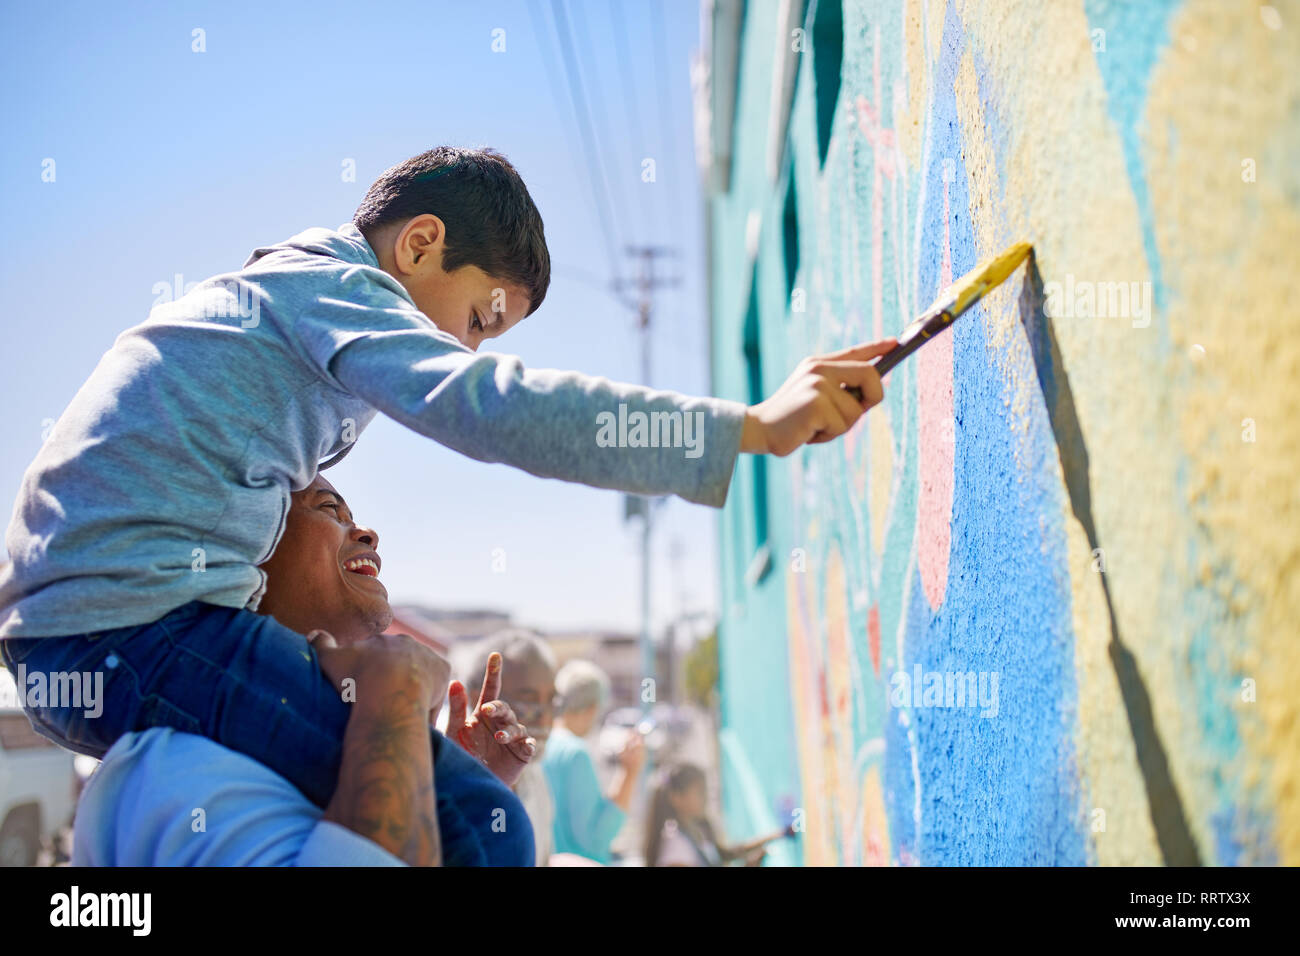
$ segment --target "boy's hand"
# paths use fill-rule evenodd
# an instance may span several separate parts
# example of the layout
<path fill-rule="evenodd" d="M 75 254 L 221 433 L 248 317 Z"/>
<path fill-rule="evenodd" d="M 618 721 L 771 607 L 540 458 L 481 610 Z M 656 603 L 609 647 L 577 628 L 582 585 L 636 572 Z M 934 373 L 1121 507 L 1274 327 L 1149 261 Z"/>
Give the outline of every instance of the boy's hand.
<path fill-rule="evenodd" d="M 768 453 L 783 457 L 805 444 L 825 442 L 840 436 L 850 428 L 862 414 L 882 400 L 883 392 L 879 376 L 870 361 L 897 346 L 897 339 L 889 338 L 879 342 L 858 346 L 838 352 L 804 359 L 776 392 L 769 399 L 748 408 L 742 431 L 741 452 Z M 856 388 L 863 397 L 860 403 L 847 388 Z"/>
<path fill-rule="evenodd" d="M 490 656 L 476 707 L 467 717 L 468 693 L 462 682 L 452 681 L 448 689 L 449 716 L 446 735 L 483 763 L 505 784 L 512 787 L 536 751 L 536 744 L 523 725 L 518 722 L 509 704 L 499 699 L 501 683 L 502 656 L 494 651 Z"/>

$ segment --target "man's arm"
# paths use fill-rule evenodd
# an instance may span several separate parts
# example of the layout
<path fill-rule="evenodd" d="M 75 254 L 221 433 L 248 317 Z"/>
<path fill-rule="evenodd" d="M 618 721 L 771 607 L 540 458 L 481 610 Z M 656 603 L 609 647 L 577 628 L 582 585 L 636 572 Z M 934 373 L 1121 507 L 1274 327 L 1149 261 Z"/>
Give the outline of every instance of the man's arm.
<path fill-rule="evenodd" d="M 338 787 L 323 817 L 361 834 L 413 866 L 441 866 L 441 848 L 436 814 L 435 787 L 429 719 L 441 700 L 448 678 L 447 662 L 404 635 L 381 635 L 342 648 L 324 631 L 309 635 L 325 673 L 339 686 L 346 677 L 354 677 L 356 697 L 345 735 Z"/>
<path fill-rule="evenodd" d="M 439 865 L 441 853 L 435 806 L 430 713 L 439 704 L 447 676 L 446 661 L 402 635 L 381 635 L 340 649 L 329 635 L 317 631 L 310 638 L 324 670 L 338 685 L 345 676 L 355 679 L 357 696 L 345 735 L 338 788 L 325 815 L 285 779 L 261 763 L 202 737 L 159 728 L 124 736 L 108 753 L 81 797 L 76 816 L 74 864 L 94 866 L 308 866 Z"/>
<path fill-rule="evenodd" d="M 427 706 L 403 688 L 367 687 L 364 695 L 371 703 L 357 703 L 346 730 L 338 787 L 323 817 L 372 840 L 413 866 L 441 866 L 441 852 L 435 806 L 435 790 Z"/>

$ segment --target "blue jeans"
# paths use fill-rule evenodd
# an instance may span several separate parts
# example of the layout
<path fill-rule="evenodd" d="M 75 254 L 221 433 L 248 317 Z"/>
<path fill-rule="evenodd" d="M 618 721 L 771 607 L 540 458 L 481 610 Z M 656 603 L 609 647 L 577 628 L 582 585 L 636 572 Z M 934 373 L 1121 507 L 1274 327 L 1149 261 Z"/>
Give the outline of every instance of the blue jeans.
<path fill-rule="evenodd" d="M 80 707 L 28 706 L 26 688 L 19 686 L 25 710 L 36 731 L 74 752 L 101 757 L 123 733 L 161 726 L 203 736 L 261 762 L 285 777 L 317 805 L 325 808 L 336 789 L 350 707 L 322 671 L 315 652 L 304 637 L 264 615 L 192 601 L 150 624 L 74 636 L 0 641 L 0 655 L 13 674 L 22 665 L 26 673 L 93 675 L 85 686 L 90 692 L 102 678 L 101 700 L 82 700 Z M 509 788 L 459 746 L 431 728 L 437 812 L 445 865 L 534 865 L 533 831 L 522 805 Z"/>

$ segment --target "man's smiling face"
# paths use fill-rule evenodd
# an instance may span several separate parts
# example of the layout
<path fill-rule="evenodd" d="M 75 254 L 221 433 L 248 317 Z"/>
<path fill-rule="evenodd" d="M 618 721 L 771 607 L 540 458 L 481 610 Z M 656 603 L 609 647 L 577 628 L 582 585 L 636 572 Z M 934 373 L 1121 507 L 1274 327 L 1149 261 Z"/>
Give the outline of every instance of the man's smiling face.
<path fill-rule="evenodd" d="M 359 640 L 384 631 L 393 619 L 387 591 L 378 578 L 381 563 L 377 553 L 378 535 L 374 530 L 356 524 L 344 499 L 324 477 L 318 475 L 309 487 L 292 495 L 284 533 L 270 559 L 261 566 L 267 577 L 267 588 L 258 610 L 301 634 L 322 628 L 341 640 Z"/>

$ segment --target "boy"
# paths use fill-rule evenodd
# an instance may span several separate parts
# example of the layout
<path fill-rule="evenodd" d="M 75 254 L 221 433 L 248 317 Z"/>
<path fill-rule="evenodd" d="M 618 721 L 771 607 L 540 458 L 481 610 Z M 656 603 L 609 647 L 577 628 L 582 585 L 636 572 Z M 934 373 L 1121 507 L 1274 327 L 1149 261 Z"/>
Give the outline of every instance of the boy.
<path fill-rule="evenodd" d="M 290 495 L 344 455 L 377 411 L 477 460 L 509 463 L 535 474 L 643 494 L 675 493 L 690 501 L 722 506 L 737 452 L 787 454 L 803 443 L 837 437 L 882 396 L 879 378 L 867 361 L 890 348 L 892 340 L 804 363 L 772 398 L 749 409 L 730 401 L 695 399 L 566 372 L 527 371 L 515 357 L 475 351 L 540 307 L 550 281 L 541 217 L 514 168 L 496 152 L 441 147 L 390 168 L 372 185 L 352 221 L 333 231 L 317 228 L 253 253 L 241 271 L 212 278 L 121 335 L 71 402 L 25 475 L 6 540 L 12 564 L 0 574 L 0 652 L 9 668 L 36 675 L 93 674 L 104 694 L 95 710 L 54 698 L 23 701 L 35 726 L 71 750 L 99 756 L 124 732 L 162 725 L 210 737 L 275 769 L 324 807 L 337 780 L 340 751 L 338 708 L 345 707 L 304 637 L 255 612 L 264 590 L 263 564 L 281 536 Z M 597 441 L 598 423 L 622 410 L 667 414 L 700 425 L 690 455 L 678 447 L 607 448 Z M 372 587 L 379 568 L 364 564 L 342 569 L 358 588 Z M 844 387 L 861 389 L 861 405 Z"/>

